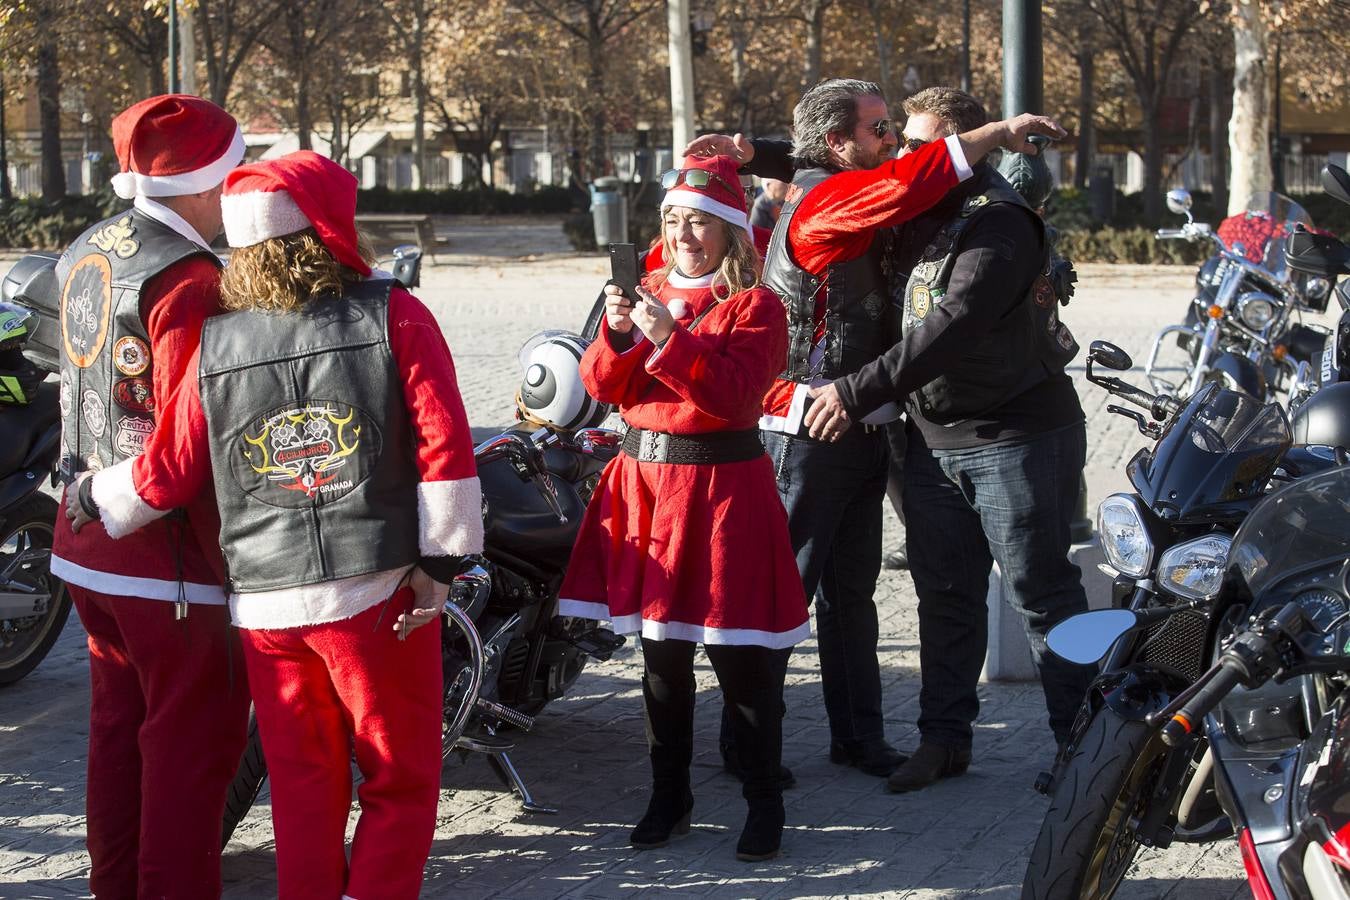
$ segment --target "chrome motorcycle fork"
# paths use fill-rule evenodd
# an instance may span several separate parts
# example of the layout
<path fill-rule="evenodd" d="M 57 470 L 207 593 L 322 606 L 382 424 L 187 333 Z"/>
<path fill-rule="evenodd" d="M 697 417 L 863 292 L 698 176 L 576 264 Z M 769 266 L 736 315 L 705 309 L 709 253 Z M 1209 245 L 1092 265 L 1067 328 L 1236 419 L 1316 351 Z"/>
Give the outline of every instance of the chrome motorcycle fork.
<path fill-rule="evenodd" d="M 1214 303 L 1221 311 L 1220 317 L 1209 315 L 1201 347 L 1197 355 L 1186 394 L 1187 398 L 1195 396 L 1203 383 L 1209 371 L 1211 361 L 1218 346 L 1221 329 L 1220 323 L 1223 317 L 1227 316 L 1228 309 L 1242 279 L 1242 271 L 1230 268 L 1225 274 Z"/>

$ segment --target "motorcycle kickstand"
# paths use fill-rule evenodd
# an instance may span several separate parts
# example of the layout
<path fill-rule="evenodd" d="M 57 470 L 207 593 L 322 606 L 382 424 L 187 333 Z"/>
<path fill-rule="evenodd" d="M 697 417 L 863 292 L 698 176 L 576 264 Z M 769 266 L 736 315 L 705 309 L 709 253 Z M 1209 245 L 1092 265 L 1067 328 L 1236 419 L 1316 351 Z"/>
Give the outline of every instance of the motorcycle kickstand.
<path fill-rule="evenodd" d="M 559 809 L 540 804 L 536 801 L 507 753 L 503 752 L 489 754 L 488 761 L 499 778 L 520 797 L 522 809 L 530 814 L 558 815 Z M 496 733 L 490 726 L 485 726 L 489 733 Z"/>

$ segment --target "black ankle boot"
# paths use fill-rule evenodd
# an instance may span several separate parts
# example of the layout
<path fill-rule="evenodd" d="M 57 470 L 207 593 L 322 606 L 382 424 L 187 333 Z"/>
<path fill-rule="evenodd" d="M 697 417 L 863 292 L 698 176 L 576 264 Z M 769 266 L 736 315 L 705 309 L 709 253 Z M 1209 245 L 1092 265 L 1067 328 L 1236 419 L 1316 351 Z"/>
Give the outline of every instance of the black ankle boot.
<path fill-rule="evenodd" d="M 689 789 L 685 788 L 682 792 L 676 791 L 654 790 L 646 812 L 631 832 L 630 845 L 638 849 L 652 849 L 666 846 L 673 835 L 685 835 L 689 832 L 693 798 Z"/>
<path fill-rule="evenodd" d="M 775 858 L 779 853 L 785 817 L 783 804 L 780 798 L 775 801 L 766 799 L 751 801 L 744 827 L 737 844 L 736 856 L 739 860 L 753 862 Z"/>

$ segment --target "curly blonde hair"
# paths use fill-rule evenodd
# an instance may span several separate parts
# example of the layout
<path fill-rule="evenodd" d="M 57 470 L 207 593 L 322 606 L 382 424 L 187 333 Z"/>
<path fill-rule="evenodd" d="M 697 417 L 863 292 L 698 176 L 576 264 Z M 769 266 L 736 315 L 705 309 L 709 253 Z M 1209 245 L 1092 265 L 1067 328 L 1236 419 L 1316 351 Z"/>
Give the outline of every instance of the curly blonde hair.
<path fill-rule="evenodd" d="M 762 263 L 747 231 L 717 217 L 727 241 L 727 250 L 714 276 L 711 288 L 714 296 L 719 302 L 760 285 Z M 653 274 L 653 288 L 658 289 L 664 285 L 675 268 L 676 251 L 674 239 L 667 233 L 663 223 L 660 239 L 663 249 L 663 266 Z"/>
<path fill-rule="evenodd" d="M 363 276 L 334 258 L 312 227 L 288 235 L 269 239 L 233 252 L 222 274 L 220 286 L 223 307 L 228 310 L 254 309 L 282 312 L 296 310 L 320 296 L 342 294 L 344 284 L 361 281 Z M 357 250 L 363 260 L 372 265 L 375 257 L 366 235 L 357 232 Z"/>

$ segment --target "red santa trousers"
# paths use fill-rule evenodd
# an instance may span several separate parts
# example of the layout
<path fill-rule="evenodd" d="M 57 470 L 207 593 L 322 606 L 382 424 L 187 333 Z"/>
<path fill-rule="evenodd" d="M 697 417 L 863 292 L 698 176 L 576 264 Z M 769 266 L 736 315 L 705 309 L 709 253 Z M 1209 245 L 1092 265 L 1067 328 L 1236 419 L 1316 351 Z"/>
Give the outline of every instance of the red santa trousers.
<path fill-rule="evenodd" d="M 186 619 L 176 620 L 174 604 L 160 600 L 106 595 L 72 585 L 68 587 L 89 640 L 91 686 L 87 803 L 87 844 L 91 859 L 90 891 L 101 900 L 140 898 L 213 898 L 221 895 L 220 834 L 226 791 L 237 768 L 246 739 L 249 694 L 239 643 L 225 606 L 192 605 Z"/>
<path fill-rule="evenodd" d="M 244 652 L 271 784 L 272 814 L 277 853 L 279 897 L 283 900 L 337 900 L 345 895 L 360 900 L 393 900 L 417 898 L 434 832 L 441 771 L 442 680 L 439 619 L 413 631 L 401 642 L 393 629 L 396 616 L 411 607 L 412 591 L 403 587 L 389 600 L 351 618 L 325 624 L 273 630 L 242 630 Z M 351 754 L 365 779 L 357 791 L 361 809 L 348 866 L 343 841 L 352 800 Z"/>

